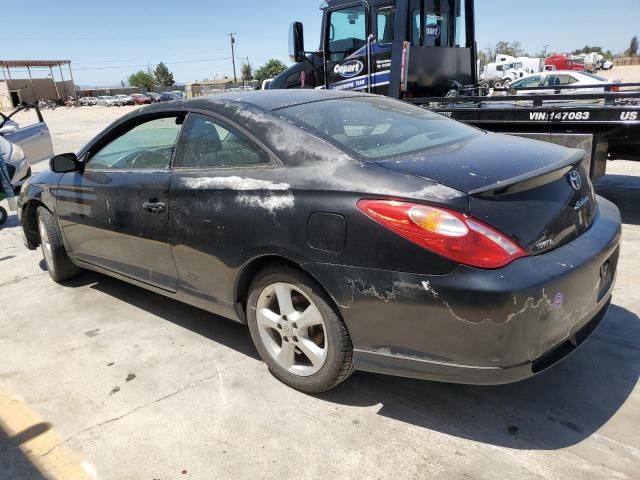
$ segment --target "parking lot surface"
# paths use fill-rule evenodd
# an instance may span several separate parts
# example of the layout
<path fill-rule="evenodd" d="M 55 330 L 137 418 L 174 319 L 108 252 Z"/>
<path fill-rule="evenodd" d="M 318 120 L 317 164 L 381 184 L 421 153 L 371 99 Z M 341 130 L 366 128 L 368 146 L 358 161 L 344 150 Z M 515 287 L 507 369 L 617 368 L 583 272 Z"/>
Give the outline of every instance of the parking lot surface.
<path fill-rule="evenodd" d="M 601 327 L 579 351 L 547 372 L 521 383 L 494 387 L 452 385 L 357 373 L 331 393 L 315 396 L 298 393 L 274 379 L 257 356 L 246 327 L 99 274 L 86 273 L 71 283 L 59 286 L 49 279 L 40 253 L 24 249 L 15 214 L 0 232 L 0 287 L 3 299 L 0 311 L 0 479 L 90 478 L 97 479 L 224 479 L 443 478 L 638 479 L 640 460 L 640 318 L 640 163 L 617 161 L 609 166 L 611 174 L 599 182 L 598 189 L 622 209 L 624 224 L 622 252 L 613 304 Z M 127 109 L 95 107 L 44 112 L 52 133 L 56 154 L 75 150 Z"/>

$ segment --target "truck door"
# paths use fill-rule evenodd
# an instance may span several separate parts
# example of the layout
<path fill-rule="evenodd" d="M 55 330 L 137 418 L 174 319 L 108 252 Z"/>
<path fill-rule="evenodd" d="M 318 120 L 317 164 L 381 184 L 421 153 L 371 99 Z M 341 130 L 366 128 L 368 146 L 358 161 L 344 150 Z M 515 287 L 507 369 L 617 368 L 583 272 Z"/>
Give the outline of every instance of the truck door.
<path fill-rule="evenodd" d="M 369 68 L 370 58 L 368 54 L 371 48 L 369 36 L 369 8 L 364 4 L 357 4 L 345 7 L 326 10 L 327 18 L 325 24 L 325 78 L 327 89 L 353 90 L 367 91 L 369 87 Z"/>

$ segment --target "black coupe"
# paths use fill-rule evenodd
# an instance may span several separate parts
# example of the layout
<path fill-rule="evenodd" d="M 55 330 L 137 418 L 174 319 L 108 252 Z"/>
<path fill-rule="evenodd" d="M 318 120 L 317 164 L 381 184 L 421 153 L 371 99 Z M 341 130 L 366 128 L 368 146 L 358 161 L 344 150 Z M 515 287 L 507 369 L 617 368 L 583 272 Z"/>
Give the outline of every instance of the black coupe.
<path fill-rule="evenodd" d="M 125 116 L 95 138 L 78 153 L 53 157 L 50 171 L 39 173 L 22 187 L 19 210 L 28 248 L 41 246 L 50 275 L 56 281 L 65 281 L 85 269 L 98 271 L 248 325 L 257 349 L 275 376 L 291 386 L 309 392 L 326 391 L 346 379 L 355 369 L 460 383 L 495 384 L 524 379 L 552 365 L 579 346 L 601 321 L 610 303 L 619 251 L 620 219 L 616 206 L 594 194 L 582 151 L 478 130 L 403 102 L 365 94 L 304 90 L 243 93 L 152 105 Z"/>

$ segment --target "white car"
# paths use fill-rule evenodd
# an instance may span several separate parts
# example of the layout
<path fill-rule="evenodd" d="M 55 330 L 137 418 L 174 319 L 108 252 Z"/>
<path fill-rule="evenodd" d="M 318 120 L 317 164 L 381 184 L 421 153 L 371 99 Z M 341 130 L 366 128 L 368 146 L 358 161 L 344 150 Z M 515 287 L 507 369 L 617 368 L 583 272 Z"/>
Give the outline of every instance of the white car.
<path fill-rule="evenodd" d="M 24 109 L 18 109 L 8 116 L 0 113 L 0 146 L 13 187 L 17 189 L 30 177 L 31 173 L 30 165 L 49 159 L 53 156 L 53 149 L 49 129 L 41 114 L 34 109 L 30 110 L 37 115 L 36 122 L 21 128 L 11 117 Z"/>
<path fill-rule="evenodd" d="M 119 106 L 119 101 L 115 98 L 112 96 L 100 96 L 98 97 L 97 98 L 97 105 L 109 107 L 114 106 Z"/>
<path fill-rule="evenodd" d="M 604 86 L 613 83 L 619 83 L 619 81 L 613 81 L 587 72 L 571 71 L 553 71 L 543 72 L 527 76 L 511 83 L 510 88 L 515 91 L 515 95 L 548 95 L 556 93 L 563 94 L 574 94 L 601 93 L 605 92 Z M 593 88 L 565 88 L 561 89 L 555 88 L 563 86 L 593 86 Z M 529 90 L 530 87 L 549 87 L 549 89 Z M 612 87 L 612 91 L 617 91 L 616 87 Z"/>

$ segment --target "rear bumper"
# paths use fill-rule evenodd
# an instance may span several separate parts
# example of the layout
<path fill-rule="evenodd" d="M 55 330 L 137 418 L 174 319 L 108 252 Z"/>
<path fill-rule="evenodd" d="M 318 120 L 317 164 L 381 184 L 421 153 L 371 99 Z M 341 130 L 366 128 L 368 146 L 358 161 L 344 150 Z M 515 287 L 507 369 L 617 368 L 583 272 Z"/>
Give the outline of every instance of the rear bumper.
<path fill-rule="evenodd" d="M 557 345 L 534 361 L 511 367 L 481 367 L 451 364 L 429 360 L 404 357 L 400 355 L 356 349 L 354 353 L 354 361 L 357 369 L 372 372 L 428 380 L 434 380 L 444 382 L 483 385 L 495 385 L 511 383 L 526 379 L 551 367 L 571 354 L 585 342 L 600 324 L 607 312 L 610 304 L 610 299 L 593 318 L 570 338 Z"/>
<path fill-rule="evenodd" d="M 620 239 L 620 216 L 616 206 L 599 197 L 599 214 L 590 229 L 572 242 L 545 254 L 520 259 L 499 270 L 482 270 L 460 265 L 452 274 L 436 276 L 311 263 L 305 267 L 328 291 L 338 305 L 352 337 L 356 369 L 441 381 L 477 384 L 496 384 L 514 382 L 531 376 L 559 361 L 581 345 L 606 314 L 615 281 Z"/>

